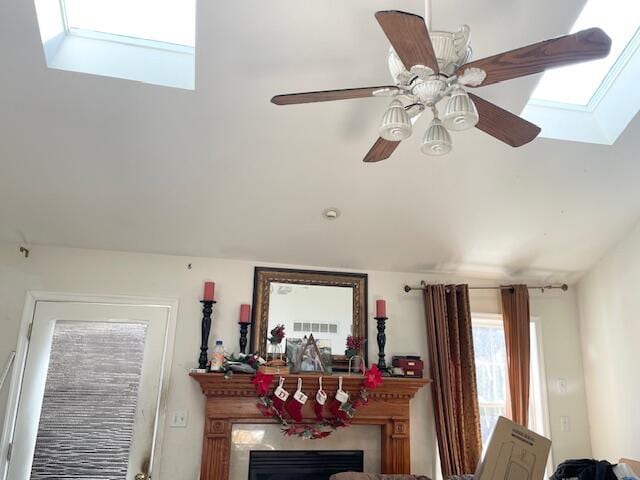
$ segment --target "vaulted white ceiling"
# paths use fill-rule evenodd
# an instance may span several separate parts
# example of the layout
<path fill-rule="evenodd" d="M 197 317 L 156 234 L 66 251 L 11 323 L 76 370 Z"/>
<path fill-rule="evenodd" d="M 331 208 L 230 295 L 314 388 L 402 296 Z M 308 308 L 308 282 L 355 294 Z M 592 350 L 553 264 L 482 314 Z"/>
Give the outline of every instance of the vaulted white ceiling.
<path fill-rule="evenodd" d="M 198 3 L 196 90 L 191 92 L 102 77 L 46 69 L 33 4 L 31 0 L 4 0 L 0 5 L 0 240 L 107 249 L 250 259 L 301 264 L 418 271 L 458 271 L 502 276 L 551 278 L 570 277 L 591 266 L 640 216 L 638 145 L 640 124 L 636 119 L 613 147 L 540 139 L 521 149 L 512 149 L 476 130 L 454 134 L 454 153 L 442 158 L 424 157 L 418 149 L 426 118 L 416 124 L 416 133 L 386 162 L 367 166 L 360 161 L 376 137 L 377 126 L 388 99 L 373 99 L 284 107 L 269 104 L 272 94 L 388 83 L 386 56 L 389 44 L 372 16 L 377 9 L 399 9 L 425 14 L 422 0 L 202 0 Z M 463 22 L 471 26 L 475 59 L 568 32 L 583 2 L 575 0 L 433 0 L 433 28 L 453 29 Z M 529 78 L 479 89 L 477 93 L 517 113 L 524 106 L 537 79 Z M 329 222 L 320 215 L 329 205 L 342 209 L 341 219 Z"/>

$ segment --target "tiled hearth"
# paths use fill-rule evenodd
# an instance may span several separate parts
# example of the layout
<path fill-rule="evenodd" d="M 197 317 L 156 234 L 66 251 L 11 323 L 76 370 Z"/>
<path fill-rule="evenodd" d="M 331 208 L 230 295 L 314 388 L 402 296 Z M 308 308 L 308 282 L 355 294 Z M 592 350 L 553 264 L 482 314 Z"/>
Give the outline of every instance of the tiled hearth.
<path fill-rule="evenodd" d="M 263 424 L 235 424 L 232 429 L 231 442 L 231 452 L 229 480 L 247 480 L 248 476 L 249 456 L 251 450 L 362 450 L 364 454 L 365 472 L 380 473 L 381 457 L 381 429 L 377 426 L 354 425 L 349 428 L 336 431 L 330 437 L 320 440 L 305 440 L 284 436 L 277 425 Z"/>

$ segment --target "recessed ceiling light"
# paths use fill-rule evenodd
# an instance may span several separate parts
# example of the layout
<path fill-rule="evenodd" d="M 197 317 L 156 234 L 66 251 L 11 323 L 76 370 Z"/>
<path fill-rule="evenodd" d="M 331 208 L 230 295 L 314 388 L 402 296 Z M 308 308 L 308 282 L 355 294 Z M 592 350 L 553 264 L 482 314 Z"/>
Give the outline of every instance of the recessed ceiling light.
<path fill-rule="evenodd" d="M 338 218 L 341 214 L 340 210 L 334 207 L 329 207 L 331 208 L 326 208 L 322 213 L 324 218 L 330 220 L 334 220 Z"/>

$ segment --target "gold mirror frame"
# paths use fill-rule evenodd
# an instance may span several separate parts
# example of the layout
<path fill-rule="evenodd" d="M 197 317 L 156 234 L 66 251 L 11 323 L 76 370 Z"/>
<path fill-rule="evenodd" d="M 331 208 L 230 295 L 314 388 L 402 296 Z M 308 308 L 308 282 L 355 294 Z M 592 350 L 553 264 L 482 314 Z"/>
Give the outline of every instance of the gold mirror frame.
<path fill-rule="evenodd" d="M 268 316 L 269 308 L 269 296 L 271 283 L 280 283 L 345 287 L 353 289 L 353 308 L 352 331 L 354 335 L 364 339 L 368 339 L 367 318 L 368 275 L 363 273 L 356 273 L 304 270 L 261 267 L 255 267 L 254 277 L 253 314 L 251 334 L 251 351 L 267 359 Z M 346 355 L 333 355 L 333 370 L 348 370 L 348 361 Z M 367 343 L 365 343 L 363 355 L 366 365 L 367 359 Z"/>

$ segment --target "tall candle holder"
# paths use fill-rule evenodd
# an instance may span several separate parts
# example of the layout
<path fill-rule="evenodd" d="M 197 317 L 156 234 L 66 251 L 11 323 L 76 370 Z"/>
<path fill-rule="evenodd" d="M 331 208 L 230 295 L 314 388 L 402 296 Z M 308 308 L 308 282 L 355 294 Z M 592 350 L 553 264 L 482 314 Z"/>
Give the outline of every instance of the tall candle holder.
<path fill-rule="evenodd" d="M 201 343 L 199 361 L 199 369 L 207 369 L 208 351 L 208 344 L 211 327 L 213 309 L 213 305 L 218 302 L 211 300 L 202 300 L 203 308 L 202 310 L 203 314 L 201 329 Z"/>
<path fill-rule="evenodd" d="M 377 365 L 379 370 L 383 371 L 387 369 L 385 358 L 385 353 L 384 351 L 386 343 L 386 335 L 385 331 L 386 327 L 386 320 L 389 318 L 385 316 L 383 317 L 375 317 L 377 324 L 377 342 L 379 351 L 378 356 L 378 361 Z"/>
<path fill-rule="evenodd" d="M 246 322 L 238 322 L 240 326 L 240 337 L 239 341 L 240 353 L 245 354 L 246 354 L 247 339 L 248 325 L 250 325 Z"/>

